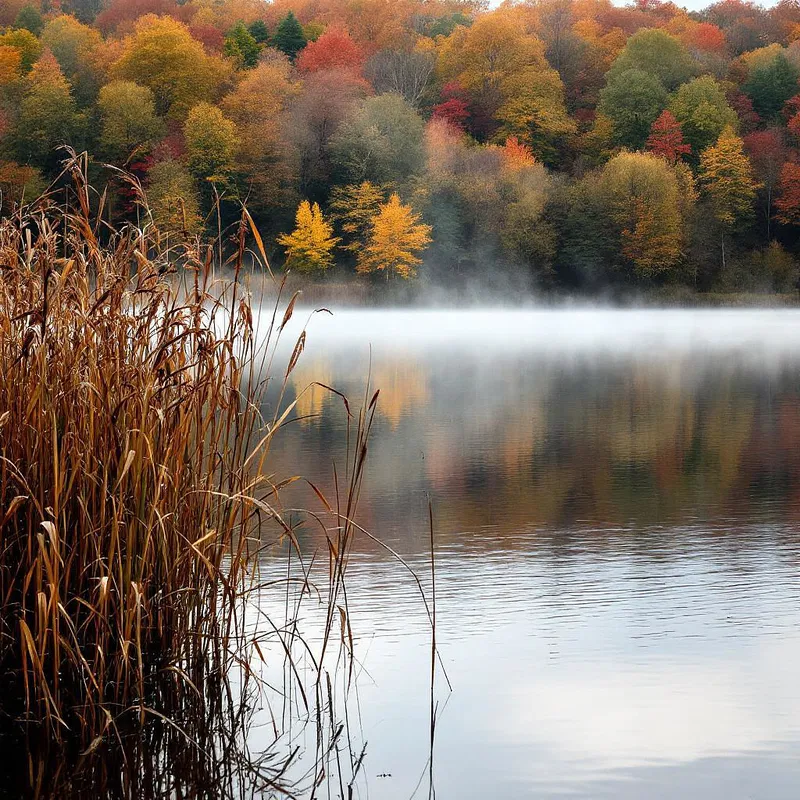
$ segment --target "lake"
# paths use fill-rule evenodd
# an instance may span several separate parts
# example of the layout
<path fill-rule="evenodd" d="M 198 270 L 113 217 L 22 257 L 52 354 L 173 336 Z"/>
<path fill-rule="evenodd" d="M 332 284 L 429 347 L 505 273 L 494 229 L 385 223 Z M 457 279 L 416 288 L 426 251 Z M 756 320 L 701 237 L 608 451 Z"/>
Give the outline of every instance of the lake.
<path fill-rule="evenodd" d="M 800 532 L 800 312 L 789 310 L 488 310 L 477 311 L 342 310 L 310 319 L 306 350 L 290 378 L 289 400 L 299 394 L 296 422 L 286 426 L 273 451 L 273 468 L 299 472 L 325 492 L 334 492 L 332 462 L 344 463 L 346 415 L 341 399 L 318 387 L 301 393 L 314 380 L 334 387 L 359 406 L 367 379 L 381 390 L 359 510 L 360 523 L 404 558 L 430 590 L 429 501 L 435 529 L 438 646 L 453 692 L 438 669 L 434 780 L 438 798 L 768 798 L 800 796 Z M 429 750 L 430 625 L 415 582 L 389 552 L 364 535 L 355 540 L 346 584 L 358 664 L 358 691 L 351 724 L 368 744 L 358 797 L 405 798 L 428 795 L 425 773 Z M 322 543 L 310 524 L 297 534 L 308 555 Z M 297 311 L 292 326 L 309 317 Z"/>

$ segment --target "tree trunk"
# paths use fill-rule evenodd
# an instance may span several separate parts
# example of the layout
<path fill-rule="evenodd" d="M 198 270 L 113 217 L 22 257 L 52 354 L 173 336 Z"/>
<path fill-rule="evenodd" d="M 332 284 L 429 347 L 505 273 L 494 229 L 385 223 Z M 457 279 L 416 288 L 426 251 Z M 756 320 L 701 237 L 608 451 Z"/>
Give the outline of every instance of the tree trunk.
<path fill-rule="evenodd" d="M 769 243 L 771 235 L 771 208 L 772 204 L 771 199 L 771 193 L 772 187 L 768 185 L 767 200 L 767 242 Z"/>

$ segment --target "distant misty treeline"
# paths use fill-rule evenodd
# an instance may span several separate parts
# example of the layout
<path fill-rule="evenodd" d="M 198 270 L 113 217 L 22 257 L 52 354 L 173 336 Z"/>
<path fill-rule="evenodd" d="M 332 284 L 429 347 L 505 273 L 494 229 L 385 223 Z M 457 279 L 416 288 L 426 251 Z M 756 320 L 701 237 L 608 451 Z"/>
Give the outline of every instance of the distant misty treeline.
<path fill-rule="evenodd" d="M 79 0 L 33 4 L 7 0 L 0 14 L 0 183 L 4 214 L 33 197 L 59 176 L 64 144 L 89 152 L 94 185 L 107 190 L 105 214 L 157 226 L 176 238 L 235 221 L 244 202 L 258 227 L 272 264 L 315 275 L 363 274 L 400 280 L 418 277 L 446 286 L 491 284 L 588 290 L 679 285 L 705 290 L 795 291 L 800 247 L 800 4 L 785 0 L 770 9 L 738 0 L 719 1 L 699 13 L 648 0 L 618 8 L 606 0 L 540 0 L 487 9 L 482 3 L 453 0 L 206 0 Z M 141 186 L 148 206 L 134 184 L 105 165 L 125 168 Z"/>

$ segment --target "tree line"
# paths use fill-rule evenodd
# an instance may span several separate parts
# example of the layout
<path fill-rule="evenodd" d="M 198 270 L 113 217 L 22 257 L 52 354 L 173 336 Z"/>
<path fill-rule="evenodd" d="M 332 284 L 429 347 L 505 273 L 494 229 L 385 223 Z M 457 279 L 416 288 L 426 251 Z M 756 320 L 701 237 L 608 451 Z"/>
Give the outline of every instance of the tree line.
<path fill-rule="evenodd" d="M 791 292 L 796 290 L 800 244 L 800 3 L 783 0 L 769 10 L 746 0 L 721 0 L 696 13 L 656 0 L 616 7 L 607 0 L 530 0 L 489 10 L 478 0 L 224 0 L 41 0 L 6 0 L 0 8 L 0 187 L 4 215 L 59 179 L 64 144 L 88 152 L 96 184 L 106 188 L 106 212 L 115 219 L 138 218 L 143 212 L 127 173 L 144 189 L 153 224 L 174 236 L 193 235 L 236 216 L 244 202 L 260 229 L 271 260 L 308 275 L 373 275 L 398 281 L 419 276 L 445 285 L 488 278 L 522 279 L 537 286 L 592 291 L 611 286 Z"/>

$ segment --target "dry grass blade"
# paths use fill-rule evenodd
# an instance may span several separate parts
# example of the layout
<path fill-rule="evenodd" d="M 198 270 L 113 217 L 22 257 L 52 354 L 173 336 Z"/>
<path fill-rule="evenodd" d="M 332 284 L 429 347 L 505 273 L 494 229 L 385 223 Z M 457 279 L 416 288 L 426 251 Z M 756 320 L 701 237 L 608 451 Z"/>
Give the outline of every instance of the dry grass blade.
<path fill-rule="evenodd" d="M 119 780 L 120 766 L 109 754 L 115 741 L 128 768 L 163 782 L 164 796 L 197 796 L 174 788 L 178 765 L 199 785 L 215 785 L 216 797 L 234 796 L 235 779 L 226 772 L 247 763 L 261 785 L 276 790 L 295 754 L 277 764 L 251 766 L 237 737 L 251 703 L 246 689 L 266 651 L 246 625 L 253 595 L 273 582 L 260 579 L 263 526 L 269 525 L 306 567 L 293 520 L 285 517 L 278 493 L 299 478 L 276 479 L 266 470 L 272 439 L 289 420 L 297 401 L 284 402 L 288 380 L 306 345 L 304 330 L 291 351 L 272 419 L 261 415 L 278 339 L 295 312 L 296 293 L 279 313 L 282 285 L 266 331 L 258 330 L 242 268 L 248 229 L 267 268 L 263 242 L 246 210 L 230 241 L 171 240 L 157 229 L 145 207 L 142 226 L 112 227 L 101 219 L 106 196 L 95 197 L 85 178 L 87 160 L 75 156 L 61 177 L 75 185 L 49 194 L 0 224 L 0 680 L 0 733 L 7 722 L 44 733 L 45 748 L 68 750 L 100 767 L 103 782 Z M 354 522 L 378 393 L 367 394 L 356 417 L 345 396 L 332 387 L 318 384 L 342 400 L 348 419 L 348 457 L 343 480 L 330 500 L 312 485 L 329 518 L 330 581 L 321 650 L 315 658 L 292 623 L 268 623 L 309 718 L 316 716 L 319 763 L 341 746 L 342 730 L 334 716 L 330 677 L 323 666 L 328 645 L 337 638 L 351 660 L 348 681 L 352 678 L 354 640 L 344 583 L 353 537 L 361 528 Z M 30 746 L 21 760 L 35 796 L 45 796 L 49 777 Z M 315 692 L 306 691 L 293 651 L 306 646 Z M 142 786 L 122 780 L 107 796 L 144 797 Z M 59 752 L 55 779 L 71 782 Z M 230 794 L 214 782 L 228 775 Z M 312 594 L 305 571 L 300 594 Z M 233 277 L 217 279 L 227 264 Z"/>
<path fill-rule="evenodd" d="M 275 509 L 280 483 L 261 477 L 273 432 L 260 415 L 259 354 L 248 294 L 237 269 L 233 279 L 217 280 L 214 270 L 221 243 L 186 240 L 166 246 L 154 223 L 113 229 L 102 221 L 103 197 L 97 203 L 85 178 L 86 162 L 77 156 L 63 171 L 75 184 L 59 196 L 47 195 L 12 218 L 0 220 L 0 675 L 4 676 L 0 719 L 36 721 L 52 742 L 73 744 L 87 759 L 124 726 L 144 726 L 154 716 L 193 742 L 196 737 L 170 716 L 167 706 L 210 701 L 208 692 L 233 695 L 222 687 L 235 666 L 247 672 L 240 607 L 255 581 L 258 537 L 266 520 L 294 536 Z M 259 235 L 245 211 L 232 260 L 240 265 L 248 225 L 266 263 Z M 284 314 L 284 325 L 292 315 L 295 297 Z"/>

